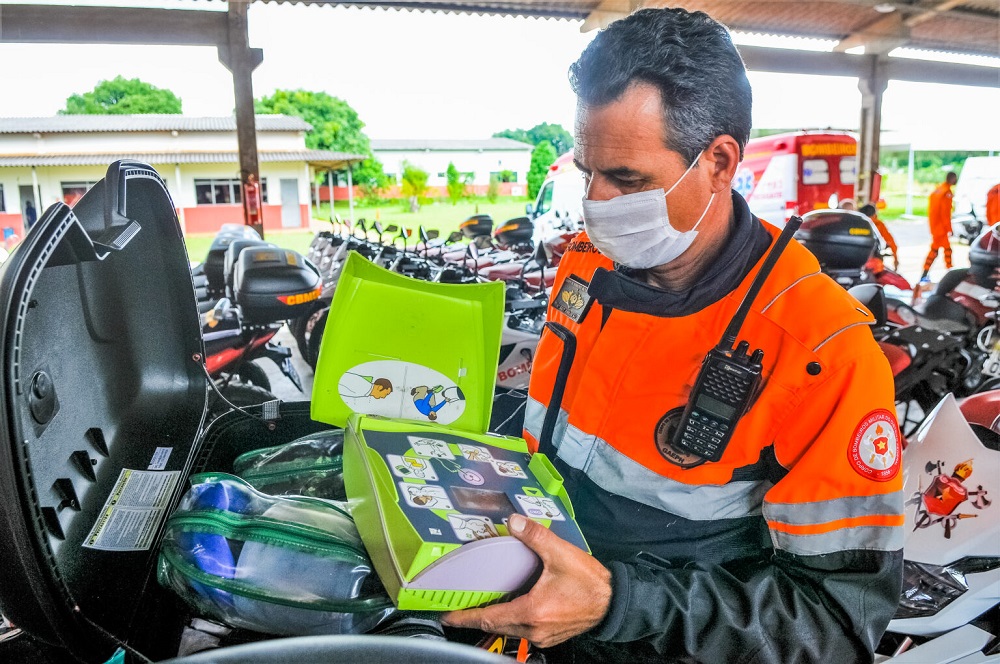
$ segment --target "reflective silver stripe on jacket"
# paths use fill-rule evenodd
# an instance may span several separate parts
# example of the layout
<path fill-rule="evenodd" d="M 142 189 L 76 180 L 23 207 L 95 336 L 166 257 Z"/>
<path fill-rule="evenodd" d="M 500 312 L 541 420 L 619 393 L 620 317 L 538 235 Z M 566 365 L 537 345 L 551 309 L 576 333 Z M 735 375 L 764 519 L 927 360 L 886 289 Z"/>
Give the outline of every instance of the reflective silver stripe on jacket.
<path fill-rule="evenodd" d="M 539 441 L 546 413 L 546 407 L 536 400 L 528 396 L 525 412 L 525 418 L 523 428 L 534 437 L 536 441 Z M 553 439 L 555 447 L 559 448 L 559 443 L 565 432 L 568 420 L 568 412 L 564 409 L 560 409 L 559 415 L 554 428 Z"/>
<path fill-rule="evenodd" d="M 571 467 L 584 471 L 590 480 L 607 491 L 676 516 L 691 520 L 711 520 L 759 515 L 764 494 L 773 485 L 766 481 L 739 481 L 721 485 L 689 485 L 663 476 L 645 467 L 614 448 L 605 441 L 569 425 L 558 449 L 558 456 Z M 646 444 L 653 445 L 651 438 Z"/>
<path fill-rule="evenodd" d="M 845 497 L 822 501 L 799 503 L 773 503 L 765 501 L 763 507 L 763 514 L 766 520 L 793 525 L 813 525 L 826 523 L 841 519 L 872 515 L 902 515 L 904 510 L 902 491 L 882 495 Z"/>
<path fill-rule="evenodd" d="M 861 526 L 849 528 L 843 528 L 820 534 L 801 535 L 772 530 L 770 532 L 772 541 L 775 547 L 796 555 L 821 555 L 850 550 L 896 551 L 902 549 L 904 538 L 904 528 L 900 526 Z"/>

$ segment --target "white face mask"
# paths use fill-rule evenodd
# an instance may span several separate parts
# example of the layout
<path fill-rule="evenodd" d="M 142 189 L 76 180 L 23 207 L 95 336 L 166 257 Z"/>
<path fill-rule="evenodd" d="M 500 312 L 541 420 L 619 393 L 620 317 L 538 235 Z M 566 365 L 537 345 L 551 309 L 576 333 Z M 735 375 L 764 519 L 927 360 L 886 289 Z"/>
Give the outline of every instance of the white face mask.
<path fill-rule="evenodd" d="M 702 214 L 690 231 L 682 232 L 674 228 L 669 221 L 665 197 L 675 189 L 697 163 L 702 153 L 700 153 L 669 191 L 659 189 L 622 195 L 606 201 L 591 201 L 585 196 L 583 203 L 584 222 L 589 238 L 600 252 L 617 263 L 636 269 L 646 269 L 666 264 L 678 257 L 691 246 L 697 234 L 697 229 L 716 197 L 714 192 Z"/>

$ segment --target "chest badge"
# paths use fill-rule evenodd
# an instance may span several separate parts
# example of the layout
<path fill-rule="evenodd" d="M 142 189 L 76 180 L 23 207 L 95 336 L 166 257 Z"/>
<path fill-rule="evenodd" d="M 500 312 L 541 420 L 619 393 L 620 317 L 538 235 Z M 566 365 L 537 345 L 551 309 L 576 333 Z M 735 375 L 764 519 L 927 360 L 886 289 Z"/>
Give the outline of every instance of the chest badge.
<path fill-rule="evenodd" d="M 559 291 L 552 300 L 552 307 L 576 323 L 580 323 L 586 316 L 593 301 L 588 292 L 589 283 L 571 273 L 563 282 Z"/>

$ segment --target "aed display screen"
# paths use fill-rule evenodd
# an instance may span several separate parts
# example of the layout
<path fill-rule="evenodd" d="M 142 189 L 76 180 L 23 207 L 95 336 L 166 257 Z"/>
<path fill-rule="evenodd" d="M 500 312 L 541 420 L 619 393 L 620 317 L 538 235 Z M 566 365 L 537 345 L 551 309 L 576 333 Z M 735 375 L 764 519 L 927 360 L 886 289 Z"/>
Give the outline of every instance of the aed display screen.
<path fill-rule="evenodd" d="M 504 492 L 462 487 L 450 487 L 455 506 L 461 510 L 474 513 L 479 512 L 490 512 L 507 516 L 517 511 L 507 496 Z"/>
<path fill-rule="evenodd" d="M 727 420 L 732 418 L 736 412 L 735 408 L 702 393 L 699 397 L 696 403 L 696 407 L 716 416 Z"/>

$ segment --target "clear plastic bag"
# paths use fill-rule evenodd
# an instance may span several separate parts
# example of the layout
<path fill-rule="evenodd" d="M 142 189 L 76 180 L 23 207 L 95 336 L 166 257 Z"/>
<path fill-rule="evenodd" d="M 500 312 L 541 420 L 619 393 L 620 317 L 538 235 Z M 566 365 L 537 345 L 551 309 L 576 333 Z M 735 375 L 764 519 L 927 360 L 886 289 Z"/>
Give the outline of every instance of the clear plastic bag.
<path fill-rule="evenodd" d="M 159 559 L 158 578 L 162 585 L 175 591 L 201 614 L 221 621 L 228 625 L 271 634 L 292 635 L 353 634 L 370 631 L 396 611 L 373 570 L 353 522 L 343 503 L 308 498 L 265 496 L 235 475 L 204 474 L 191 477 L 192 486 L 168 521 Z"/>
<path fill-rule="evenodd" d="M 342 429 L 335 429 L 300 438 L 283 445 L 252 451 L 239 456 L 233 463 L 234 474 L 242 478 L 258 490 L 270 495 L 296 495 L 337 500 L 346 500 L 343 477 L 342 449 L 344 433 Z"/>

